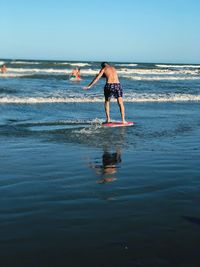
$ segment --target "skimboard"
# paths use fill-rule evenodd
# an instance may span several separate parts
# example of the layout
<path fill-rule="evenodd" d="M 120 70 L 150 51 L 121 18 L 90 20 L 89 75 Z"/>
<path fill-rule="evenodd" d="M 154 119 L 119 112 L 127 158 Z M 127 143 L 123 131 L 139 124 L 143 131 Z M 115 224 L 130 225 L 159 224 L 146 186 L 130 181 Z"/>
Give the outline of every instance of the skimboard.
<path fill-rule="evenodd" d="M 102 126 L 105 127 L 121 127 L 132 126 L 136 123 L 132 122 L 126 122 L 125 124 L 121 122 L 111 122 L 109 123 L 102 123 Z"/>

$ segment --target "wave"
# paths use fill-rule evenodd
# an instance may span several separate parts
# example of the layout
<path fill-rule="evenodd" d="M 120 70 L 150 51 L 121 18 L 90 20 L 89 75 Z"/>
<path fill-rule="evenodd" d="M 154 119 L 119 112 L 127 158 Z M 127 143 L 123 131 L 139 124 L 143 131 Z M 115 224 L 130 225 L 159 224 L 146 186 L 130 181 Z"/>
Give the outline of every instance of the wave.
<path fill-rule="evenodd" d="M 101 98 L 89 96 L 87 98 L 79 97 L 10 97 L 6 96 L 8 97 L 1 97 L 0 100 L 0 104 L 33 104 L 54 103 L 99 103 L 104 102 L 103 98 Z M 168 94 L 140 94 L 136 93 L 134 94 L 126 94 L 124 98 L 124 102 L 175 102 L 179 102 L 200 101 L 200 95 L 186 94 L 172 94 L 174 93 Z"/>
<path fill-rule="evenodd" d="M 0 72 L 0 78 L 15 78 L 20 77 L 18 78 L 22 77 L 29 76 L 29 74 L 25 74 L 15 73 L 10 73 L 6 72 L 8 73 L 6 73 L 1 74 Z"/>
<path fill-rule="evenodd" d="M 68 63 L 69 65 L 74 66 L 84 67 L 85 66 L 91 66 L 91 64 L 87 63 L 82 63 L 76 62 L 78 63 Z"/>
<path fill-rule="evenodd" d="M 171 65 L 157 64 L 156 66 L 160 68 L 200 68 L 200 65 Z"/>
<path fill-rule="evenodd" d="M 154 69 L 156 68 L 148 69 L 137 68 L 135 69 L 121 68 L 117 70 L 118 73 L 127 74 L 142 74 L 147 75 L 145 74 L 152 75 L 156 75 L 161 74 L 161 75 L 165 74 L 169 75 L 182 74 L 195 74 L 197 73 L 196 70 L 187 70 L 189 69 L 184 70 L 184 69 L 179 70 L 173 69 L 175 70 L 163 69 Z"/>
<path fill-rule="evenodd" d="M 18 97 L 4 97 L 0 98 L 0 103 L 3 104 L 31 104 L 50 103 L 81 103 L 98 102 L 102 102 L 102 99 L 96 98 L 78 98 L 70 97 L 72 98 L 58 97 L 22 97 L 24 98 Z"/>
<path fill-rule="evenodd" d="M 168 76 L 155 76 L 151 77 L 143 76 L 128 76 L 125 78 L 137 81 L 165 81 L 169 80 L 173 81 L 174 79 L 174 81 L 185 80 L 200 80 L 200 76 L 173 76 L 175 77 L 171 76 L 172 77 Z"/>
<path fill-rule="evenodd" d="M 121 79 L 123 76 L 123 78 L 130 79 L 136 81 L 174 81 L 185 81 L 196 80 L 200 80 L 200 77 L 198 76 L 179 77 L 168 77 L 170 76 L 164 77 L 160 77 L 152 76 L 154 77 L 140 76 L 136 76 L 120 75 Z M 0 79 L 3 78 L 16 78 L 31 77 L 29 76 L 34 77 L 34 74 L 22 73 L 21 74 L 9 73 L 3 73 L 5 74 L 0 74 Z M 55 75 L 59 74 L 68 75 L 71 73 L 66 71 L 66 72 L 61 73 L 61 72 L 53 73 L 51 73 Z M 97 73 L 98 72 L 94 72 L 90 73 L 84 74 L 86 75 L 96 75 Z"/>
<path fill-rule="evenodd" d="M 150 94 L 146 93 L 142 94 L 134 93 L 136 94 L 126 94 L 125 97 L 125 101 L 128 102 L 185 102 L 196 101 L 200 101 L 200 95 L 188 94 L 174 93 L 160 94 L 156 94 L 154 93 Z"/>
<path fill-rule="evenodd" d="M 19 73 L 27 73 L 31 74 L 32 72 L 32 74 L 37 73 L 60 73 L 62 74 L 67 72 L 68 70 L 69 74 L 71 70 L 63 69 L 58 69 L 50 68 L 46 69 L 36 68 L 8 68 L 8 72 Z"/>
<path fill-rule="evenodd" d="M 23 65 L 48 65 L 46 64 L 51 65 L 59 65 L 61 66 L 68 65 L 76 67 L 75 66 L 81 67 L 90 66 L 92 65 L 88 63 L 78 62 L 53 62 L 37 61 L 11 61 L 10 64 Z M 5 63 L 3 62 L 4 61 L 0 62 L 0 64 L 1 64 Z"/>
<path fill-rule="evenodd" d="M 151 69 L 135 68 L 122 67 L 117 70 L 119 76 L 127 79 L 138 80 L 145 80 L 149 81 L 158 80 L 199 80 L 200 76 L 196 69 L 175 69 L 153 68 Z M 0 75 L 0 77 L 21 77 L 25 76 L 44 75 L 69 75 L 72 70 L 70 67 L 62 68 L 55 67 L 47 68 L 40 68 L 20 67 L 22 68 L 9 67 L 7 73 Z M 90 68 L 81 69 L 81 75 L 89 76 L 93 76 L 99 73 L 99 69 Z M 71 63 L 74 64 L 76 63 Z"/>
<path fill-rule="evenodd" d="M 121 78 L 122 77 L 129 79 L 136 80 L 198 80 L 200 79 L 200 75 L 198 74 L 196 70 L 179 70 L 159 69 L 132 69 L 122 68 L 118 70 L 118 73 Z"/>
<path fill-rule="evenodd" d="M 31 75 L 38 74 L 70 74 L 72 70 L 70 69 L 62 69 L 48 68 L 44 69 L 40 68 L 8 68 L 8 70 L 6 74 L 9 75 L 15 74 L 17 73 L 22 74 L 27 74 Z M 91 69 L 84 69 L 86 70 L 81 70 L 81 74 L 90 75 L 97 74 L 99 70 Z"/>
<path fill-rule="evenodd" d="M 135 67 L 139 64 L 126 63 L 128 64 L 121 63 L 119 64 L 115 64 L 115 66 L 124 66 L 127 67 L 125 66 L 130 67 Z"/>
<path fill-rule="evenodd" d="M 76 67 L 76 66 L 79 67 L 91 66 L 91 64 L 87 63 L 83 63 L 79 62 L 75 63 L 67 62 L 55 62 L 52 64 L 59 65 L 68 65 Z"/>
<path fill-rule="evenodd" d="M 148 75 L 159 74 L 194 74 L 197 72 L 193 70 L 176 70 L 156 69 L 135 69 L 121 68 L 116 71 L 120 74 L 145 74 L 143 75 L 150 74 Z M 62 73 L 71 72 L 71 69 L 65 68 L 67 69 L 49 68 L 10 68 L 12 67 L 8 68 L 8 72 L 12 72 L 27 73 L 27 72 L 32 73 Z M 94 74 L 98 73 L 100 69 L 96 69 L 88 68 L 89 69 L 85 69 L 81 70 L 81 73 L 86 74 Z"/>
<path fill-rule="evenodd" d="M 122 68 L 117 70 L 118 74 L 135 74 L 146 75 L 150 75 L 167 74 L 180 74 L 180 72 L 178 71 L 169 70 L 161 69 L 134 69 Z"/>
<path fill-rule="evenodd" d="M 29 65 L 38 64 L 42 64 L 40 62 L 30 61 L 12 61 L 9 63 L 13 64 L 17 64 L 24 65 L 22 64 L 26 65 L 31 64 Z"/>
<path fill-rule="evenodd" d="M 2 65 L 6 63 L 4 61 L 0 61 L 0 65 Z"/>

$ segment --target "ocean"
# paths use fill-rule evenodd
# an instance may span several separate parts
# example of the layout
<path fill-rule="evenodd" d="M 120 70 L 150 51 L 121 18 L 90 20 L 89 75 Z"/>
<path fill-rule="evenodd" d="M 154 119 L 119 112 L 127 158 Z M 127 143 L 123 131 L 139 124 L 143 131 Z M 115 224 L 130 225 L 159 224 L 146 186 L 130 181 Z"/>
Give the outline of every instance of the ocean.
<path fill-rule="evenodd" d="M 89 62 L 30 60 L 9 60 L 1 59 L 0 64 L 6 63 L 7 72 L 0 75 L 0 234 L 0 266 L 5 267 L 15 266 L 60 267 L 64 266 L 73 267 L 85 266 L 106 267 L 193 267 L 200 266 L 199 252 L 200 242 L 200 214 L 199 210 L 200 196 L 200 118 L 199 114 L 200 94 L 200 75 L 198 71 L 200 65 L 190 64 L 132 63 L 113 62 L 124 90 L 124 101 L 127 121 L 134 121 L 135 125 L 131 127 L 103 128 L 100 124 L 105 121 L 103 88 L 105 83 L 103 78 L 89 90 L 82 90 L 95 76 L 100 69 L 100 62 Z M 120 115 L 116 100 L 111 100 L 111 121 L 120 121 Z M 77 82 L 68 80 L 72 69 L 77 66 L 81 68 L 81 81 Z"/>

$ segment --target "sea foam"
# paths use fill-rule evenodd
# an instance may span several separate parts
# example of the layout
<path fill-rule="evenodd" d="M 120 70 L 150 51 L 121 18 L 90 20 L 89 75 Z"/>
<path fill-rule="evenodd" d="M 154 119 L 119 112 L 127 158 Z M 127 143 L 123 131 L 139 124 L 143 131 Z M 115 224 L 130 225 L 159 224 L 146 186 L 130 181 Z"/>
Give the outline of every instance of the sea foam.
<path fill-rule="evenodd" d="M 99 103 L 104 102 L 104 101 L 103 97 L 98 97 L 88 96 L 87 98 L 79 97 L 16 97 L 12 96 L 12 97 L 5 96 L 0 98 L 0 104 L 32 104 L 53 103 Z M 126 94 L 124 97 L 124 102 L 178 102 L 199 101 L 200 101 L 200 95 L 186 94 L 178 94 L 173 93 L 169 94 L 143 94 L 133 93 L 131 94 Z"/>

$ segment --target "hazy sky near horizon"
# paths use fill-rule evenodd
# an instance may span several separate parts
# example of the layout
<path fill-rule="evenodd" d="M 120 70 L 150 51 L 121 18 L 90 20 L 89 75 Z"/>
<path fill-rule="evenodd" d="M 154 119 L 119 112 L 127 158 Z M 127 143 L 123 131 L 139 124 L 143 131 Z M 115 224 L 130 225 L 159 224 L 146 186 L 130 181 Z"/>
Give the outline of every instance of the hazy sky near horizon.
<path fill-rule="evenodd" d="M 200 0 L 106 0 L 79 0 L 75 1 L 61 0 L 56 1 L 54 0 L 11 0 L 0 2 L 1 43 L 0 48 L 0 58 L 25 59 L 45 59 L 115 61 L 146 62 L 200 63 L 200 53 L 199 49 L 200 39 L 200 15 L 199 17 L 200 4 Z"/>

